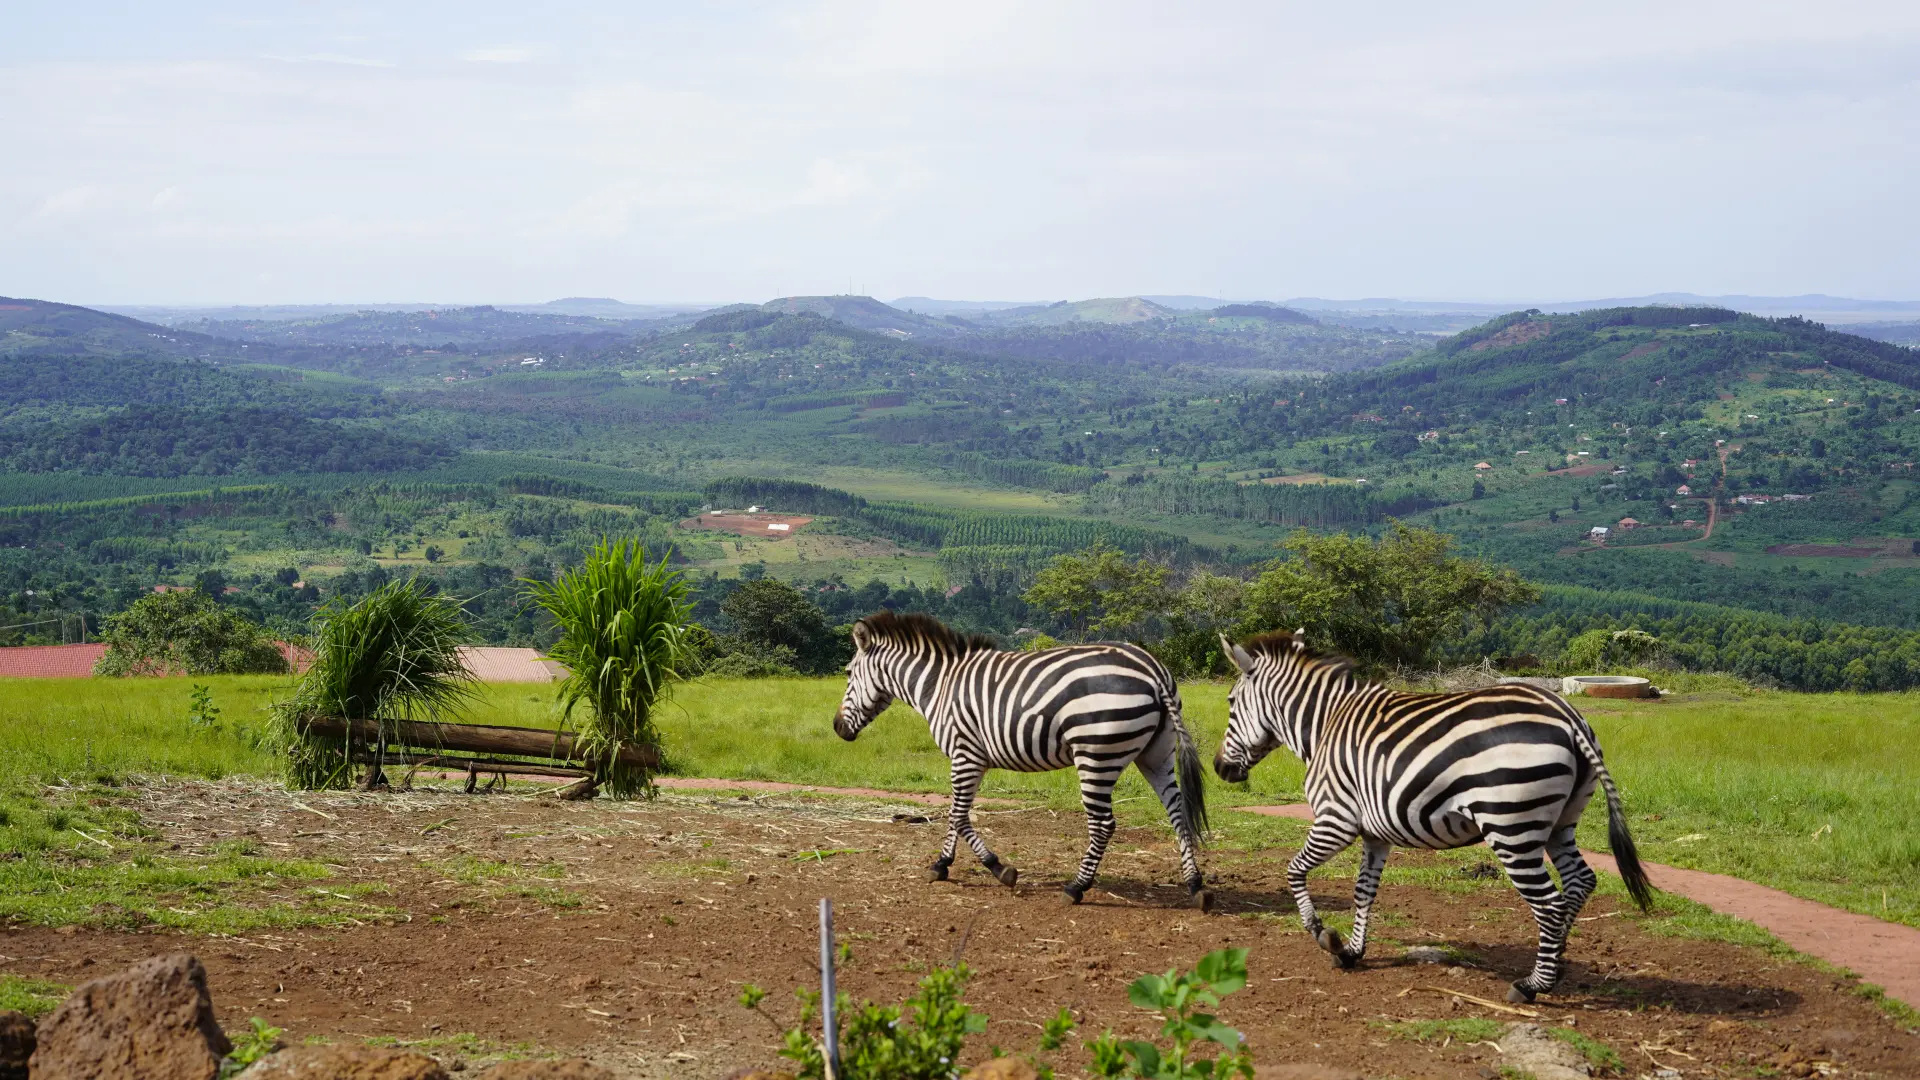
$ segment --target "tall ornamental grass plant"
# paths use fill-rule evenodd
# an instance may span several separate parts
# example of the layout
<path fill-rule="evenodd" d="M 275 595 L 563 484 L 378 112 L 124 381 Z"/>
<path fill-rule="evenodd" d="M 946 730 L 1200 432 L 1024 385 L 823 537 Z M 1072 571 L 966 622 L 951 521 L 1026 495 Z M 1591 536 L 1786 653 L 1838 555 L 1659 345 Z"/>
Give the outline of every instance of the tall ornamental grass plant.
<path fill-rule="evenodd" d="M 690 624 L 691 609 L 680 574 L 667 568 L 665 557 L 651 564 L 637 540 L 603 540 L 589 553 L 580 569 L 560 573 L 553 582 L 526 581 L 532 599 L 552 615 L 562 635 L 548 654 L 568 670 L 559 690 L 566 720 L 575 732 L 577 750 L 593 766 L 595 783 L 616 798 L 653 795 L 652 768 L 624 758 L 623 750 L 640 750 L 641 756 L 660 763 L 661 745 L 653 713 L 674 682 L 686 675 L 693 661 Z"/>
<path fill-rule="evenodd" d="M 378 721 L 382 750 L 396 721 L 437 720 L 464 710 L 476 687 L 456 651 L 469 630 L 454 598 L 432 594 L 427 583 L 417 578 L 385 585 L 357 603 L 331 602 L 315 614 L 314 662 L 296 686 L 293 696 L 275 709 L 273 740 L 286 754 L 289 784 L 303 788 L 345 787 L 352 776 L 346 741 L 307 736 L 301 730 L 309 719 L 324 717 Z"/>

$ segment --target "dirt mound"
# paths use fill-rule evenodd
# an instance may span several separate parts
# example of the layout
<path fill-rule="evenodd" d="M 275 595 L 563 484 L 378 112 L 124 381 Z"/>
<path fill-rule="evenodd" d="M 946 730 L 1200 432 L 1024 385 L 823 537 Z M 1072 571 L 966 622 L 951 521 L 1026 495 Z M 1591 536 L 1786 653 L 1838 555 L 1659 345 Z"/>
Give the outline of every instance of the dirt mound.
<path fill-rule="evenodd" d="M 406 1050 L 349 1046 L 320 1045 L 296 1047 L 278 1052 L 264 1059 L 242 1074 L 245 1080 L 449 1080 L 449 1073 L 436 1059 L 421 1053 Z"/>

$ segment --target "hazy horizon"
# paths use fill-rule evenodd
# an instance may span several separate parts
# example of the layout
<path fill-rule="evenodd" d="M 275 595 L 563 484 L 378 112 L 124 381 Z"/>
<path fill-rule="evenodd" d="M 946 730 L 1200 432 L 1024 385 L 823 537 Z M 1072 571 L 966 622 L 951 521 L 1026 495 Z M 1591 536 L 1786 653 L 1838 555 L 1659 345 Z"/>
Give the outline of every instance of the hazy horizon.
<path fill-rule="evenodd" d="M 11 156 L 0 189 L 0 294 L 111 306 L 401 303 L 536 304 L 559 297 L 612 297 L 640 305 L 823 294 L 937 297 L 1195 295 L 1240 299 L 1373 298 L 1483 304 L 1652 294 L 1920 298 L 1920 214 L 1904 180 L 1920 168 L 1920 8 L 1892 3 L 1625 5 L 1580 12 L 1391 5 L 1366 12 L 1233 3 L 1177 12 L 1150 5 L 562 5 L 309 6 L 290 13 L 205 1 L 99 15 L 82 6 L 18 11 L 0 43 L 0 140 Z"/>

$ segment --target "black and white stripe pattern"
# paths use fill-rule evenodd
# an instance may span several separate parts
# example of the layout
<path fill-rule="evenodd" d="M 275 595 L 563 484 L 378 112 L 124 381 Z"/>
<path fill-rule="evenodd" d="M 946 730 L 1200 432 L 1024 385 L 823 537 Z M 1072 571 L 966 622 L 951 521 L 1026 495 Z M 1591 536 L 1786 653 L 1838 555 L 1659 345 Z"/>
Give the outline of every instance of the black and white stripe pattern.
<path fill-rule="evenodd" d="M 985 639 L 963 637 L 929 617 L 881 612 L 855 624 L 847 693 L 835 720 L 836 733 L 850 741 L 897 697 L 927 716 L 934 740 L 952 762 L 951 826 L 940 855 L 929 869 L 929 880 L 945 880 L 962 837 L 985 866 L 1008 886 L 1017 881 L 1017 871 L 1001 862 L 972 827 L 970 811 L 983 775 L 991 767 L 1027 772 L 1077 769 L 1090 840 L 1076 877 L 1064 887 L 1066 899 L 1077 904 L 1093 881 L 1115 827 L 1111 791 L 1128 764 L 1136 765 L 1161 799 L 1179 839 L 1183 876 L 1196 906 L 1211 907 L 1195 854 L 1205 822 L 1202 764 L 1182 719 L 1177 688 L 1168 671 L 1146 651 L 1129 643 L 1070 646 L 1032 652 L 1004 652 Z"/>
<path fill-rule="evenodd" d="M 1594 733 L 1578 712 L 1555 694 L 1527 685 L 1507 685 L 1454 693 L 1401 693 L 1357 679 L 1345 659 L 1317 657 L 1306 649 L 1302 635 L 1271 634 L 1227 649 L 1242 673 L 1229 695 L 1229 729 L 1214 762 L 1218 776 L 1237 783 L 1276 746 L 1284 745 L 1304 760 L 1313 823 L 1305 845 L 1288 865 L 1288 881 L 1305 927 L 1344 969 L 1353 967 L 1365 953 L 1369 913 L 1391 847 L 1447 849 L 1485 841 L 1536 916 L 1539 934 L 1535 966 L 1509 993 L 1509 1000 L 1526 1001 L 1556 985 L 1564 972 L 1567 935 L 1597 881 L 1575 844 L 1575 827 L 1598 784 L 1607 799 L 1612 851 L 1632 897 L 1644 908 L 1652 897 Z M 1363 843 L 1350 941 L 1321 925 L 1307 888 L 1307 874 L 1357 839 Z M 1561 878 L 1558 888 L 1547 868 L 1549 858 Z"/>

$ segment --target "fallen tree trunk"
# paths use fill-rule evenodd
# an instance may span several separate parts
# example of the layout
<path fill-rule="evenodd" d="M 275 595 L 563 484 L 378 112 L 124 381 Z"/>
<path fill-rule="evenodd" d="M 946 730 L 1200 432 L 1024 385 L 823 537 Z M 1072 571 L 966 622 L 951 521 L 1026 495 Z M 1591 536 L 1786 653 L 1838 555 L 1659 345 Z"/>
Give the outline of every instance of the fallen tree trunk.
<path fill-rule="evenodd" d="M 402 747 L 429 752 L 446 751 L 547 758 L 558 762 L 578 762 L 581 768 L 587 767 L 576 751 L 574 735 L 543 729 L 410 721 L 347 720 L 329 717 L 308 719 L 301 728 L 302 734 L 319 737 L 346 739 L 356 743 L 377 744 L 382 726 L 386 728 L 386 744 L 389 750 Z M 653 748 L 627 747 L 618 755 L 621 762 L 649 770 L 659 768 L 659 755 Z"/>
<path fill-rule="evenodd" d="M 410 770 L 428 769 L 484 773 L 509 773 L 577 778 L 591 775 L 591 771 L 585 764 L 559 765 L 548 762 L 532 762 L 498 758 L 437 754 L 396 753 L 391 743 L 388 754 L 377 763 L 374 751 L 356 751 L 351 758 L 355 764 L 377 764 Z"/>

